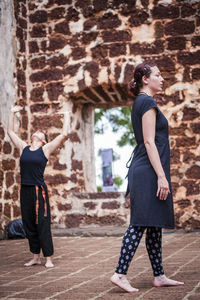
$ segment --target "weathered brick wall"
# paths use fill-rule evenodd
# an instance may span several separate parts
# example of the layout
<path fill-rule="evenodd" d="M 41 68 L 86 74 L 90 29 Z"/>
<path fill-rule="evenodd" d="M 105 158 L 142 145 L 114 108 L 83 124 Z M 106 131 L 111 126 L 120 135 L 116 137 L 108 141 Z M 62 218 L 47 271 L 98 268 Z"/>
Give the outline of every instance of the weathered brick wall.
<path fill-rule="evenodd" d="M 12 12 L 13 10 L 13 6 L 12 1 L 0 1 L 0 38 L 1 42 L 0 51 L 1 52 L 0 59 L 0 93 L 1 97 L 0 102 L 0 200 L 0 233 L 10 219 L 19 216 L 20 210 L 19 211 L 18 195 L 17 172 L 18 159 L 18 154 L 15 148 L 10 144 L 10 140 L 6 134 L 5 130 L 11 104 L 16 98 L 16 82 L 14 76 L 16 68 L 16 60 L 15 62 L 16 49 L 14 41 L 15 39 L 15 19 Z M 18 122 L 15 123 L 16 129 L 18 128 L 19 124 Z"/>
<path fill-rule="evenodd" d="M 150 0 L 132 1 L 112 0 L 66 0 L 20 1 L 14 0 L 14 8 L 16 23 L 16 55 L 17 103 L 26 107 L 20 116 L 21 122 L 18 132 L 24 140 L 30 141 L 30 133 L 37 128 L 47 129 L 50 139 L 58 134 L 62 126 L 62 116 L 54 113 L 69 110 L 73 112 L 69 125 L 76 128 L 70 132 L 63 148 L 55 153 L 50 159 L 46 174 L 46 181 L 49 186 L 52 207 L 53 223 L 62 226 L 69 225 L 66 216 L 71 220 L 78 214 L 83 215 L 88 194 L 83 195 L 84 201 L 72 194 L 75 192 L 95 192 L 95 176 L 93 146 L 93 115 L 95 107 L 114 107 L 131 105 L 133 100 L 127 86 L 131 78 L 135 64 L 144 59 L 154 59 L 163 74 L 165 81 L 164 92 L 157 97 L 159 104 L 169 120 L 170 127 L 172 155 L 172 177 L 177 227 L 192 228 L 200 228 L 199 181 L 200 166 L 199 157 L 199 143 L 200 127 L 199 123 L 200 45 L 200 1 Z M 5 183 L 7 174 L 2 172 L 3 190 L 3 214 L 10 216 L 5 210 L 6 204 L 9 210 L 12 202 L 12 194 L 18 181 L 9 179 L 9 196 Z M 99 206 L 97 211 L 93 210 L 96 200 L 91 200 L 94 204 L 88 204 L 87 213 L 93 215 L 93 222 L 99 224 L 99 215 L 110 215 L 108 211 Z M 127 210 L 118 196 L 115 201 L 121 205 L 114 211 L 115 217 L 119 212 L 123 224 L 127 222 Z M 79 226 L 86 224 L 85 217 L 79 217 Z M 67 199 L 75 199 L 75 208 Z M 11 173 L 6 162 L 7 173 Z M 10 154 L 5 159 L 13 159 Z"/>
<path fill-rule="evenodd" d="M 129 207 L 130 203 L 128 198 L 125 202 L 124 199 L 124 193 L 115 192 L 111 193 L 67 193 L 60 202 L 55 205 L 56 201 L 54 201 L 57 195 L 55 194 L 52 195 L 53 204 L 52 211 L 53 209 L 52 220 L 56 227 L 74 227 L 96 225 L 128 225 L 129 221 Z"/>

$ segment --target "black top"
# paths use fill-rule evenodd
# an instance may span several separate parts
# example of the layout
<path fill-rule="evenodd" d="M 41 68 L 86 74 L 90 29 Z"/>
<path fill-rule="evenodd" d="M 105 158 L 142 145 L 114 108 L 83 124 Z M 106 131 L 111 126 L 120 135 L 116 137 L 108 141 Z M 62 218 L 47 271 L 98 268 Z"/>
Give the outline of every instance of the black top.
<path fill-rule="evenodd" d="M 41 147 L 36 150 L 33 151 L 29 150 L 30 146 L 26 146 L 23 150 L 23 151 L 20 158 L 20 168 L 21 180 L 21 184 L 26 185 L 44 185 L 44 176 L 43 178 L 45 168 L 48 160 L 45 156 L 42 147 Z"/>
<path fill-rule="evenodd" d="M 155 226 L 167 228 L 174 228 L 174 218 L 172 192 L 169 194 L 166 200 L 161 200 L 156 196 L 157 190 L 157 176 L 149 160 L 144 143 L 142 128 L 142 117 L 146 111 L 152 108 L 156 109 L 156 120 L 155 143 L 157 147 L 163 169 L 170 186 L 170 191 L 171 191 L 170 168 L 170 152 L 168 136 L 168 121 L 157 106 L 156 102 L 152 97 L 142 94 L 137 96 L 132 108 L 132 112 L 131 116 L 133 129 L 137 144 L 134 150 L 134 154 L 129 168 L 128 177 L 128 187 L 127 192 L 130 192 L 131 204 L 131 224 L 137 226 Z"/>

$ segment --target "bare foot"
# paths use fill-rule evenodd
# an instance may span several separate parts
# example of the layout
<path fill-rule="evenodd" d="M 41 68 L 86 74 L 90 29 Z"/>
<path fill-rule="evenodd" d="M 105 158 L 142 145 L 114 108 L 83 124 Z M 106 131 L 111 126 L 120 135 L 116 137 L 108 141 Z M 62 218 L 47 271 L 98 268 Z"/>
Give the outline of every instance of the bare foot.
<path fill-rule="evenodd" d="M 33 259 L 31 260 L 27 263 L 24 264 L 25 267 L 28 267 L 36 265 L 41 265 L 41 263 L 40 259 Z"/>
<path fill-rule="evenodd" d="M 160 275 L 162 276 L 158 276 L 154 278 L 153 282 L 153 286 L 156 287 L 172 286 L 177 286 L 185 284 L 183 283 L 185 282 L 181 282 L 173 280 L 168 278 L 164 275 Z"/>
<path fill-rule="evenodd" d="M 110 279 L 111 282 L 115 285 L 119 287 L 125 291 L 130 293 L 140 291 L 137 289 L 132 287 L 126 277 L 126 275 L 115 273 L 114 274 Z"/>
<path fill-rule="evenodd" d="M 45 265 L 46 268 L 53 268 L 54 266 L 54 265 L 51 261 L 47 261 Z"/>

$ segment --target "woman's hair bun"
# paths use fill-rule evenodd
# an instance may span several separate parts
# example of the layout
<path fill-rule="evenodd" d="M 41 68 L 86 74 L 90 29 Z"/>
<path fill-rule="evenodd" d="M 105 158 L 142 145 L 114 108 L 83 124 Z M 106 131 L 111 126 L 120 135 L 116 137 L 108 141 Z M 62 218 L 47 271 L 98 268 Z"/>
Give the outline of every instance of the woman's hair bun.
<path fill-rule="evenodd" d="M 134 94 L 136 96 L 139 94 L 140 90 L 143 86 L 142 79 L 143 76 L 149 77 L 152 71 L 151 72 L 151 67 L 157 66 L 156 65 L 156 64 L 152 62 L 146 61 L 145 62 L 138 64 L 135 68 L 133 76 L 133 80 L 129 83 L 129 87 L 130 89 Z"/>

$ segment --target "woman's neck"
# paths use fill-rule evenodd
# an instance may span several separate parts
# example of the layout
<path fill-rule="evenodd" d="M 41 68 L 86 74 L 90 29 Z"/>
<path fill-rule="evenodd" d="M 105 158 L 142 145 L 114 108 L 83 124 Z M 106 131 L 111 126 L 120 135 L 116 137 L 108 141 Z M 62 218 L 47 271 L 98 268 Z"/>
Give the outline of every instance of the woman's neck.
<path fill-rule="evenodd" d="M 140 90 L 140 94 L 145 94 L 152 97 L 156 94 L 151 90 L 147 88 L 143 88 Z"/>
<path fill-rule="evenodd" d="M 30 145 L 30 149 L 32 150 L 36 150 L 40 148 L 43 144 L 42 145 L 41 141 L 39 141 L 33 140 Z"/>

